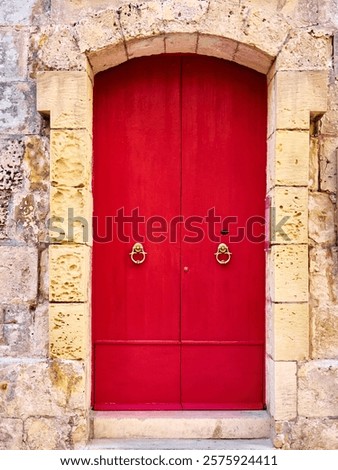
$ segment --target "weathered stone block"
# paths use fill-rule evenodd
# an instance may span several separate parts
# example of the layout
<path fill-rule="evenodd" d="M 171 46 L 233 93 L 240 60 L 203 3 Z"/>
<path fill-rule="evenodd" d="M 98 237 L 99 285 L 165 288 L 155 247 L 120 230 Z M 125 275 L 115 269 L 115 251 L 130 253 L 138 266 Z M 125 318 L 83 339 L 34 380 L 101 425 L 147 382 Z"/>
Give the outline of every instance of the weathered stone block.
<path fill-rule="evenodd" d="M 34 134 L 39 132 L 42 120 L 40 116 L 36 113 L 35 88 L 32 84 L 25 82 L 19 82 L 17 83 L 0 83 L 1 108 L 0 111 L 0 133 L 4 133 L 15 134 L 19 133 L 28 134 Z"/>
<path fill-rule="evenodd" d="M 28 45 L 28 34 L 22 31 L 16 31 L 0 30 L 0 82 L 19 80 L 25 80 L 27 73 Z"/>
<path fill-rule="evenodd" d="M 264 52 L 271 57 L 275 57 L 277 56 L 289 33 L 290 29 L 290 25 L 279 12 L 268 9 L 256 4 L 250 8 L 250 6 L 240 8 L 243 16 L 243 24 L 242 28 L 243 32 L 243 38 L 242 42 L 247 43 Z"/>
<path fill-rule="evenodd" d="M 23 167 L 26 178 L 25 182 L 29 187 L 30 191 L 39 190 L 49 191 L 49 138 L 37 136 L 27 136 L 25 139 L 25 151 L 23 161 Z"/>
<path fill-rule="evenodd" d="M 319 360 L 305 363 L 300 366 L 298 372 L 298 411 L 300 416 L 309 417 L 336 417 L 338 414 L 338 402 L 337 398 L 338 380 L 338 360 Z"/>
<path fill-rule="evenodd" d="M 87 189 L 77 188 L 55 187 L 51 186 L 51 217 L 49 225 L 49 240 L 52 242 L 59 242 L 70 241 L 78 243 L 91 243 L 92 235 L 92 198 L 91 194 Z"/>
<path fill-rule="evenodd" d="M 21 419 L 9 418 L 4 418 L 0 417 L 0 450 L 18 450 L 22 449 L 23 433 L 23 423 Z"/>
<path fill-rule="evenodd" d="M 222 38 L 215 36 L 203 35 L 199 35 L 198 43 L 197 48 L 197 53 L 205 55 L 218 57 L 223 59 L 232 61 L 234 58 L 235 52 L 238 46 L 238 43 L 230 39 Z"/>
<path fill-rule="evenodd" d="M 272 191 L 271 201 L 272 211 L 271 243 L 284 244 L 307 243 L 308 239 L 308 192 L 307 188 L 287 187 L 275 187 Z"/>
<path fill-rule="evenodd" d="M 318 4 L 318 19 L 317 23 L 323 25 L 327 26 L 328 28 L 333 27 L 336 29 L 338 28 L 338 18 L 336 13 L 337 11 L 338 4 L 337 0 L 324 0 Z"/>
<path fill-rule="evenodd" d="M 274 421 L 272 424 L 272 442 L 275 448 L 280 449 L 290 449 L 290 439 L 289 437 L 290 433 L 290 429 L 289 422 L 280 421 Z"/>
<path fill-rule="evenodd" d="M 84 443 L 88 442 L 90 435 L 91 428 L 88 415 L 81 415 L 77 414 L 71 418 L 72 423 L 72 427 L 70 437 L 71 435 L 71 441 L 75 448 L 79 447 L 82 448 Z"/>
<path fill-rule="evenodd" d="M 278 246 L 273 246 L 268 256 L 268 275 L 270 296 L 273 302 L 308 302 L 308 247 L 305 245 L 280 245 Z"/>
<path fill-rule="evenodd" d="M 243 65 L 250 68 L 262 73 L 266 74 L 269 70 L 273 62 L 273 58 L 269 55 L 255 48 L 248 46 L 245 44 L 239 43 L 234 56 L 233 60 L 239 64 Z"/>
<path fill-rule="evenodd" d="M 242 10 L 238 3 L 233 0 L 224 3 L 222 0 L 211 0 L 209 3 L 208 10 L 197 26 L 200 33 L 228 38 L 239 42 L 243 40 L 243 17 L 248 10 L 244 7 Z"/>
<path fill-rule="evenodd" d="M 75 26 L 75 30 L 78 37 L 78 44 L 81 52 L 94 52 L 104 48 L 116 46 L 123 43 L 123 37 L 119 21 L 119 17 L 117 12 L 111 9 L 101 11 L 96 14 L 83 19 Z"/>
<path fill-rule="evenodd" d="M 198 37 L 197 33 L 175 33 L 171 34 L 165 34 L 165 53 L 195 53 L 197 50 L 197 37 Z"/>
<path fill-rule="evenodd" d="M 8 305 L 3 305 L 2 308 L 3 319 L 3 323 L 8 324 L 26 324 L 29 319 L 30 321 L 32 315 L 30 309 L 30 305 L 14 304 L 10 304 Z"/>
<path fill-rule="evenodd" d="M 310 138 L 309 171 L 309 191 L 319 191 L 319 140 L 317 136 L 311 136 Z"/>
<path fill-rule="evenodd" d="M 324 246 L 333 246 L 336 240 L 335 227 L 335 207 L 327 193 L 310 193 L 309 198 L 309 236 L 310 240 L 317 244 L 320 244 Z"/>
<path fill-rule="evenodd" d="M 69 417 L 61 418 L 43 417 L 40 416 L 36 417 L 31 417 L 26 420 L 24 424 L 24 429 L 25 441 L 28 449 L 33 450 L 51 450 L 56 449 L 61 450 L 70 448 L 69 437 L 70 426 L 69 425 Z"/>
<path fill-rule="evenodd" d="M 9 206 L 12 194 L 10 190 L 2 190 L 0 193 L 0 239 L 5 238 L 6 236 L 6 226 L 8 215 L 9 210 Z"/>
<path fill-rule="evenodd" d="M 132 59 L 133 58 L 158 54 L 163 54 L 165 51 L 164 36 L 149 37 L 151 38 L 133 40 L 126 43 L 128 58 Z"/>
<path fill-rule="evenodd" d="M 319 154 L 320 160 L 319 164 L 320 172 L 320 190 L 325 191 L 336 194 L 337 192 L 337 171 L 338 149 L 338 138 L 332 138 L 325 136 L 321 136 L 319 144 Z M 337 120 L 338 118 L 338 112 L 337 114 Z"/>
<path fill-rule="evenodd" d="M 88 55 L 91 66 L 92 66 L 93 74 L 95 74 L 99 72 L 116 66 L 128 60 L 125 44 L 124 43 L 120 43 L 115 46 L 105 48 L 100 51 L 96 52 L 89 53 Z"/>
<path fill-rule="evenodd" d="M 338 303 L 329 309 L 327 308 L 318 308 L 313 307 L 311 311 L 311 332 L 312 358 L 317 359 L 334 359 L 338 357 Z"/>
<path fill-rule="evenodd" d="M 309 313 L 308 304 L 291 304 L 272 304 L 270 308 L 270 313 L 267 320 L 268 328 L 268 351 L 273 359 L 277 361 L 294 361 L 308 359 L 309 349 Z"/>
<path fill-rule="evenodd" d="M 79 360 L 87 358 L 89 353 L 90 336 L 89 327 L 89 312 L 88 303 L 76 304 L 69 303 L 65 304 L 51 304 L 49 309 L 50 351 L 50 356 L 54 358 Z"/>
<path fill-rule="evenodd" d="M 55 130 L 51 132 L 51 184 L 56 186 L 79 187 L 77 188 L 90 186 L 92 143 L 91 137 L 86 130 Z"/>
<path fill-rule="evenodd" d="M 267 364 L 267 379 L 268 377 L 267 388 L 268 400 L 270 412 L 275 420 L 287 420 L 294 419 L 297 414 L 297 367 L 296 362 L 276 362 L 271 359 L 268 359 Z"/>
<path fill-rule="evenodd" d="M 44 192 L 32 192 L 25 188 L 23 191 L 13 193 L 11 208 L 11 215 L 8 222 L 7 235 L 12 238 L 31 244 L 35 244 L 40 241 L 45 242 L 47 237 L 46 221 L 49 209 L 48 198 L 48 193 Z"/>
<path fill-rule="evenodd" d="M 65 2 L 64 0 L 51 0 L 51 15 L 53 22 L 59 24 L 63 24 L 67 23 L 72 24 L 77 22 L 81 17 L 90 15 L 94 12 L 103 10 L 106 8 L 118 8 L 124 0 L 85 0 L 69 1 Z"/>
<path fill-rule="evenodd" d="M 317 0 L 290 0 L 277 5 L 282 15 L 291 22 L 295 24 L 301 26 L 318 25 L 319 7 Z"/>
<path fill-rule="evenodd" d="M 174 0 L 162 3 L 163 19 L 164 24 L 158 27 L 163 28 L 166 33 L 171 32 L 188 32 L 193 33 L 197 31 L 198 26 L 204 19 L 209 7 L 209 0 L 203 0 L 197 1 L 195 0 Z"/>
<path fill-rule="evenodd" d="M 332 52 L 332 43 L 330 35 L 316 35 L 312 32 L 301 30 L 291 32 L 288 40 L 284 45 L 277 57 L 277 63 L 276 63 L 278 70 L 326 70 L 330 67 Z"/>
<path fill-rule="evenodd" d="M 47 300 L 49 299 L 49 258 L 48 249 L 45 249 L 41 252 L 40 257 L 39 280 L 39 293 L 42 298 L 42 299 Z"/>
<path fill-rule="evenodd" d="M 338 295 L 337 276 L 337 248 L 325 248 L 317 247 L 315 248 L 310 248 L 310 304 L 312 308 L 317 308 L 333 309 L 337 304 Z"/>
<path fill-rule="evenodd" d="M 142 39 L 163 34 L 164 30 L 162 15 L 162 5 L 159 1 L 148 0 L 147 2 L 141 3 L 128 3 L 120 6 L 117 11 L 124 39 L 127 42 L 136 38 Z"/>
<path fill-rule="evenodd" d="M 24 302 L 35 303 L 37 295 L 37 281 L 38 269 L 37 264 L 38 256 L 36 248 L 16 246 L 0 246 L 0 301 L 4 303 L 20 303 Z"/>
<path fill-rule="evenodd" d="M 59 24 L 57 27 L 53 26 L 46 26 L 42 28 L 31 37 L 30 58 L 29 56 L 30 70 L 30 76 L 35 77 L 37 71 L 56 70 L 86 71 L 88 65 L 86 55 L 81 52 L 74 36 L 74 28 L 65 26 L 60 28 Z"/>
<path fill-rule="evenodd" d="M 51 113 L 51 129 L 86 129 L 91 133 L 92 123 L 92 84 L 86 72 L 39 72 L 37 79 L 37 105 L 38 111 L 47 114 Z"/>
<path fill-rule="evenodd" d="M 237 2 L 233 1 L 211 0 L 206 13 L 197 26 L 198 29 L 201 33 L 219 35 L 252 46 L 270 56 L 273 57 L 277 55 L 287 36 L 290 26 L 284 18 L 276 12 L 264 6 L 259 10 L 256 5 L 241 5 Z"/>
<path fill-rule="evenodd" d="M 30 329 L 31 345 L 30 349 L 32 356 L 37 357 L 41 357 L 46 358 L 48 355 L 49 331 L 49 326 L 48 303 L 46 302 L 38 305 L 34 312 L 34 321 L 33 321 Z"/>
<path fill-rule="evenodd" d="M 79 361 L 52 361 L 46 362 L 35 359 L 30 362 L 11 359 L 9 360 L 3 359 L 0 363 L 0 414 L 7 416 L 13 416 L 24 419 L 31 416 L 64 416 L 67 411 L 77 409 L 78 411 L 86 409 L 88 405 L 85 386 L 86 376 L 84 364 Z"/>
<path fill-rule="evenodd" d="M 309 135 L 308 131 L 277 131 L 270 136 L 268 143 L 268 152 L 270 156 L 268 160 L 268 187 L 271 188 L 275 185 L 278 186 L 307 186 L 309 177 Z"/>
<path fill-rule="evenodd" d="M 59 302 L 86 302 L 88 296 L 89 274 L 90 265 L 89 261 L 90 255 L 90 248 L 84 245 L 80 246 L 72 245 L 52 245 L 49 249 L 49 262 L 50 284 L 50 301 Z"/>
<path fill-rule="evenodd" d="M 280 71 L 275 74 L 276 90 L 276 129 L 308 129 L 310 125 L 310 112 L 320 114 L 326 111 L 327 107 L 327 99 L 328 73 L 325 71 Z"/>
<path fill-rule="evenodd" d="M 25 148 L 23 139 L 18 136 L 14 136 L 11 138 L 0 139 L 0 189 L 1 193 L 6 190 L 12 191 L 14 189 L 21 186 L 23 178 L 22 170 L 21 166 Z"/>
<path fill-rule="evenodd" d="M 292 427 L 292 438 L 291 449 L 302 450 L 338 450 L 338 419 L 334 418 L 328 419 L 310 419 L 299 417 Z"/>
<path fill-rule="evenodd" d="M 30 352 L 30 329 L 31 323 L 29 318 L 25 324 L 7 324 L 3 325 L 3 339 L 4 345 L 0 347 L 0 352 L 2 356 L 7 357 L 21 357 L 28 356 Z"/>
<path fill-rule="evenodd" d="M 5 25 L 29 25 L 38 23 L 46 19 L 45 16 L 49 7 L 49 0 L 25 0 L 24 2 L 21 0 L 2 0 L 0 14 L 0 26 Z"/>
<path fill-rule="evenodd" d="M 322 124 L 321 129 L 321 133 L 326 136 L 330 136 L 336 138 L 338 134 L 338 87 L 334 76 L 332 72 L 329 82 L 330 82 L 328 90 L 328 101 L 330 104 L 326 112 L 322 118 L 321 122 Z"/>

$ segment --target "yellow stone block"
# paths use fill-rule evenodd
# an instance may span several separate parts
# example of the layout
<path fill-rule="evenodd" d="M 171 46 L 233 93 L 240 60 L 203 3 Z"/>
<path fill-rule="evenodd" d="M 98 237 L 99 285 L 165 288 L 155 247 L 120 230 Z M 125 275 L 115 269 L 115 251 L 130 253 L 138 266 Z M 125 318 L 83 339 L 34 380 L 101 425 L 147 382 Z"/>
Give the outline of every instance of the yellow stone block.
<path fill-rule="evenodd" d="M 272 244 L 286 244 L 307 243 L 308 239 L 308 192 L 307 188 L 301 187 L 275 187 L 271 192 L 270 227 L 270 240 Z"/>
<path fill-rule="evenodd" d="M 55 72 L 42 72 L 37 75 L 37 108 L 41 113 L 50 114 L 51 129 L 87 129 L 90 133 L 92 130 L 92 84 L 87 72 L 65 71 L 57 71 Z"/>
<path fill-rule="evenodd" d="M 309 178 L 309 133 L 307 130 L 303 131 L 298 131 L 278 130 L 271 135 L 268 141 L 268 187 L 271 188 L 274 186 L 307 186 Z"/>
<path fill-rule="evenodd" d="M 49 248 L 49 272 L 50 278 L 49 299 L 53 302 L 86 302 L 88 299 L 88 295 L 90 276 L 90 247 L 83 245 L 51 245 Z"/>
<path fill-rule="evenodd" d="M 328 73 L 325 71 L 280 71 L 276 73 L 274 80 L 276 88 L 276 107 L 275 111 L 276 125 L 276 129 L 309 129 L 310 123 L 310 113 L 319 114 L 323 113 L 327 110 L 328 78 Z"/>
<path fill-rule="evenodd" d="M 51 148 L 50 152 L 51 164 L 51 184 L 55 186 L 60 186 L 75 187 L 79 188 L 83 187 L 87 188 L 90 187 L 91 179 L 92 149 L 92 141 L 90 136 L 86 130 L 51 130 Z"/>
<path fill-rule="evenodd" d="M 58 187 L 52 186 L 51 191 L 50 212 L 51 216 L 49 224 L 49 238 L 51 243 L 59 243 L 67 241 L 78 243 L 92 244 L 92 194 L 87 188 L 76 188 Z"/>
<path fill-rule="evenodd" d="M 295 418 L 297 414 L 297 366 L 296 362 L 277 362 L 269 358 L 267 362 L 267 396 L 270 413 L 275 420 L 290 420 Z"/>
<path fill-rule="evenodd" d="M 267 320 L 268 352 L 274 360 L 281 361 L 295 361 L 307 359 L 309 355 L 309 311 L 307 303 L 302 303 L 296 304 L 290 303 L 288 304 L 271 304 Z"/>
<path fill-rule="evenodd" d="M 90 353 L 90 346 L 89 308 L 87 303 L 62 303 L 58 304 L 50 304 L 49 311 L 49 345 L 50 357 L 53 358 L 77 360 L 86 359 Z"/>
<path fill-rule="evenodd" d="M 274 302 L 308 302 L 308 245 L 275 245 L 270 250 L 268 254 L 268 288 L 270 299 Z"/>
<path fill-rule="evenodd" d="M 88 55 L 93 71 L 94 75 L 100 72 L 116 66 L 128 60 L 126 49 L 124 43 L 111 46 L 109 46 L 101 50 L 94 52 L 89 53 Z"/>
<path fill-rule="evenodd" d="M 239 43 L 238 47 L 236 50 L 233 60 L 237 63 L 253 69 L 261 73 L 267 74 L 271 66 L 273 61 L 273 57 L 257 49 L 242 43 Z"/>
<path fill-rule="evenodd" d="M 166 53 L 195 53 L 197 48 L 197 41 L 198 33 L 175 33 L 171 34 L 165 34 L 165 49 Z"/>
<path fill-rule="evenodd" d="M 159 54 L 164 54 L 165 50 L 164 36 L 154 36 L 156 37 L 151 37 L 143 39 L 138 39 L 127 42 L 126 45 L 129 59 L 138 57 L 154 55 Z"/>

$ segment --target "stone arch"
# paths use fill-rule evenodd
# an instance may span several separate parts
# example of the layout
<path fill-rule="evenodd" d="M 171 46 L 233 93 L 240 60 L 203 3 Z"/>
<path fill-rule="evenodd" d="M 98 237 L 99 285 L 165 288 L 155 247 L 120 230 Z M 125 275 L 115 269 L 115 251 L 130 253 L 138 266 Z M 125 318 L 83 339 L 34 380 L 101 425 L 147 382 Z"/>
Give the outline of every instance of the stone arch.
<path fill-rule="evenodd" d="M 239 63 L 263 73 L 267 73 L 290 31 L 290 25 L 280 16 L 246 7 L 234 2 L 225 2 L 212 0 L 192 1 L 161 2 L 155 1 L 124 5 L 116 10 L 108 9 L 80 20 L 76 26 L 76 38 L 80 51 L 86 54 L 95 73 L 119 64 L 131 58 L 153 54 L 185 52 L 210 55 Z"/>
<path fill-rule="evenodd" d="M 184 52 L 211 55 L 247 66 L 267 75 L 269 91 L 268 158 L 268 172 L 267 193 L 272 205 L 277 208 L 275 214 L 276 220 L 292 214 L 284 228 L 287 238 L 280 233 L 275 233 L 268 253 L 267 314 L 267 387 L 268 411 L 276 422 L 295 419 L 297 415 L 297 361 L 309 358 L 308 275 L 308 181 L 310 116 L 325 112 L 327 92 L 327 64 L 330 59 L 329 41 L 301 30 L 293 31 L 291 20 L 272 9 L 260 10 L 254 8 L 250 0 L 243 2 L 213 0 L 149 1 L 127 4 L 117 9 L 110 8 L 86 15 L 71 28 L 67 26 L 51 33 L 39 51 L 38 99 L 38 110 L 51 116 L 51 215 L 63 220 L 66 236 L 61 240 L 50 237 L 50 357 L 54 359 L 83 361 L 84 365 L 84 380 L 90 379 L 90 262 L 91 240 L 83 238 L 83 220 L 91 219 L 91 153 L 92 97 L 93 75 L 134 57 L 171 52 Z M 67 231 L 69 220 L 68 207 L 72 207 L 77 218 L 72 238 Z M 76 278 L 71 276 L 70 264 L 77 264 L 81 267 Z M 90 406 L 84 389 L 83 409 L 86 417 Z M 309 58 L 306 51 L 314 46 L 317 53 Z"/>

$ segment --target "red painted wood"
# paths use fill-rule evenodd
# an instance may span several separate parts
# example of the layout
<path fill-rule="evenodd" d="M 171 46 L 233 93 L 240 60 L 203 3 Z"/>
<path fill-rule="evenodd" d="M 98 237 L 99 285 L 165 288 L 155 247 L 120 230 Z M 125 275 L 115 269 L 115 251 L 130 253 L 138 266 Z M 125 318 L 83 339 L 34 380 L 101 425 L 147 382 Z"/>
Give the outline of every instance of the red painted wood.
<path fill-rule="evenodd" d="M 161 57 L 155 61 L 150 58 L 131 62 L 98 75 L 95 80 L 94 95 L 94 214 L 104 227 L 105 215 L 115 215 L 118 209 L 123 208 L 127 217 L 135 207 L 146 218 L 162 214 L 168 221 L 180 212 L 180 59 L 175 57 Z M 138 237 L 132 236 L 132 224 L 126 223 L 123 227 L 125 235 L 132 237 L 129 243 L 118 240 L 114 230 L 114 241 L 104 244 L 96 242 L 93 248 L 93 329 L 94 351 L 94 398 L 97 409 L 105 405 L 114 409 L 116 399 L 123 409 L 126 400 L 130 399 L 133 406 L 131 390 L 139 391 L 144 403 L 154 401 L 154 390 L 163 385 L 167 403 L 178 403 L 179 399 L 179 384 L 173 382 L 170 390 L 165 382 L 160 381 L 154 363 L 147 364 L 144 346 L 132 347 L 133 353 L 127 354 L 124 348 L 104 347 L 104 358 L 96 344 L 96 340 L 133 340 L 138 339 L 179 340 L 180 308 L 179 243 L 157 243 L 146 241 L 143 246 L 148 255 L 143 265 L 132 264 L 129 254 Z M 153 353 L 158 356 L 164 352 L 160 345 L 157 350 Z M 140 228 L 140 236 L 146 236 L 144 224 Z M 126 372 L 137 369 L 140 376 Z M 143 389 L 138 385 L 143 376 Z M 162 360 L 162 370 L 168 369 Z M 155 396 L 163 396 L 158 389 Z"/>
<path fill-rule="evenodd" d="M 241 227 L 245 228 L 249 218 L 253 216 L 264 217 L 265 205 L 264 195 L 265 191 L 266 90 L 265 77 L 238 65 L 209 58 L 186 57 L 182 64 L 182 214 L 187 217 L 192 214 L 204 216 L 211 207 L 223 219 L 227 216 L 237 217 L 238 221 L 228 226 L 229 234 L 221 236 L 221 224 L 217 222 L 215 232 L 229 247 L 232 254 L 231 262 L 224 266 L 217 263 L 214 254 L 219 243 L 209 239 L 207 223 L 202 226 L 206 235 L 201 243 L 182 243 L 182 264 L 190 269 L 182 272 L 182 340 L 264 341 L 264 304 L 265 300 L 264 279 L 264 244 L 250 242 L 248 233 L 239 243 L 229 241 Z M 203 402 L 212 403 L 213 408 L 253 407 L 253 403 L 263 405 L 262 389 L 264 380 L 262 350 L 243 347 L 235 359 L 232 350 L 224 346 L 216 350 L 205 348 L 189 350 L 189 360 L 183 361 L 182 376 L 189 379 L 182 381 L 182 401 L 184 407 L 199 406 L 203 389 Z M 196 393 L 192 396 L 191 382 L 196 385 Z M 250 400 L 244 390 L 250 390 Z"/>
<path fill-rule="evenodd" d="M 176 409 L 180 407 L 180 345 L 152 345 L 118 344 L 116 345 L 97 345 L 95 349 L 96 359 L 95 375 L 97 390 L 95 395 L 96 403 L 100 409 L 154 409 L 154 402 L 159 409 Z"/>
<path fill-rule="evenodd" d="M 261 409 L 264 403 L 264 244 L 251 243 L 247 238 L 237 243 L 228 243 L 233 254 L 230 264 L 222 266 L 217 263 L 214 256 L 218 243 L 205 237 L 197 243 L 188 243 L 183 236 L 193 234 L 179 225 L 177 242 L 166 240 L 160 243 L 148 240 L 143 244 L 148 254 L 144 265 L 133 265 L 128 254 L 137 237 L 126 243 L 116 239 L 109 243 L 93 242 L 93 330 L 94 408 L 99 409 Z M 168 222 L 177 215 L 206 217 L 208 209 L 215 208 L 217 216 L 238 216 L 238 226 L 244 226 L 250 216 L 264 216 L 265 173 L 266 92 L 265 77 L 243 67 L 213 58 L 194 56 L 159 56 L 134 60 L 98 75 L 95 80 L 94 97 L 94 215 L 99 218 L 100 232 L 104 232 L 104 216 L 115 214 L 122 206 L 127 216 L 136 207 L 145 218 L 161 214 Z M 125 235 L 132 235 L 131 224 L 124 224 Z M 231 236 L 237 228 L 236 224 L 228 226 Z M 216 234 L 220 233 L 221 227 L 218 223 Z M 140 235 L 146 235 L 144 225 Z M 228 235 L 221 238 L 227 244 Z"/>

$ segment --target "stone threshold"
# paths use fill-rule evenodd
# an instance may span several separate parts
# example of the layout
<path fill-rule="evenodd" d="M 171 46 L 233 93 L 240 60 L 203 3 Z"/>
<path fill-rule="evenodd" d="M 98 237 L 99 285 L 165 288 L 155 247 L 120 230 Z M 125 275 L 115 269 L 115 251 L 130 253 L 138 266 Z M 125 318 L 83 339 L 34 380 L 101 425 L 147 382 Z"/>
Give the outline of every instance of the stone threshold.
<path fill-rule="evenodd" d="M 270 439 L 271 418 L 266 410 L 254 411 L 183 411 L 94 411 L 91 416 L 92 436 L 93 440 L 100 439 L 213 439 Z"/>
<path fill-rule="evenodd" d="M 84 449 L 93 450 L 270 450 L 274 449 L 272 442 L 268 439 L 93 439 Z"/>

